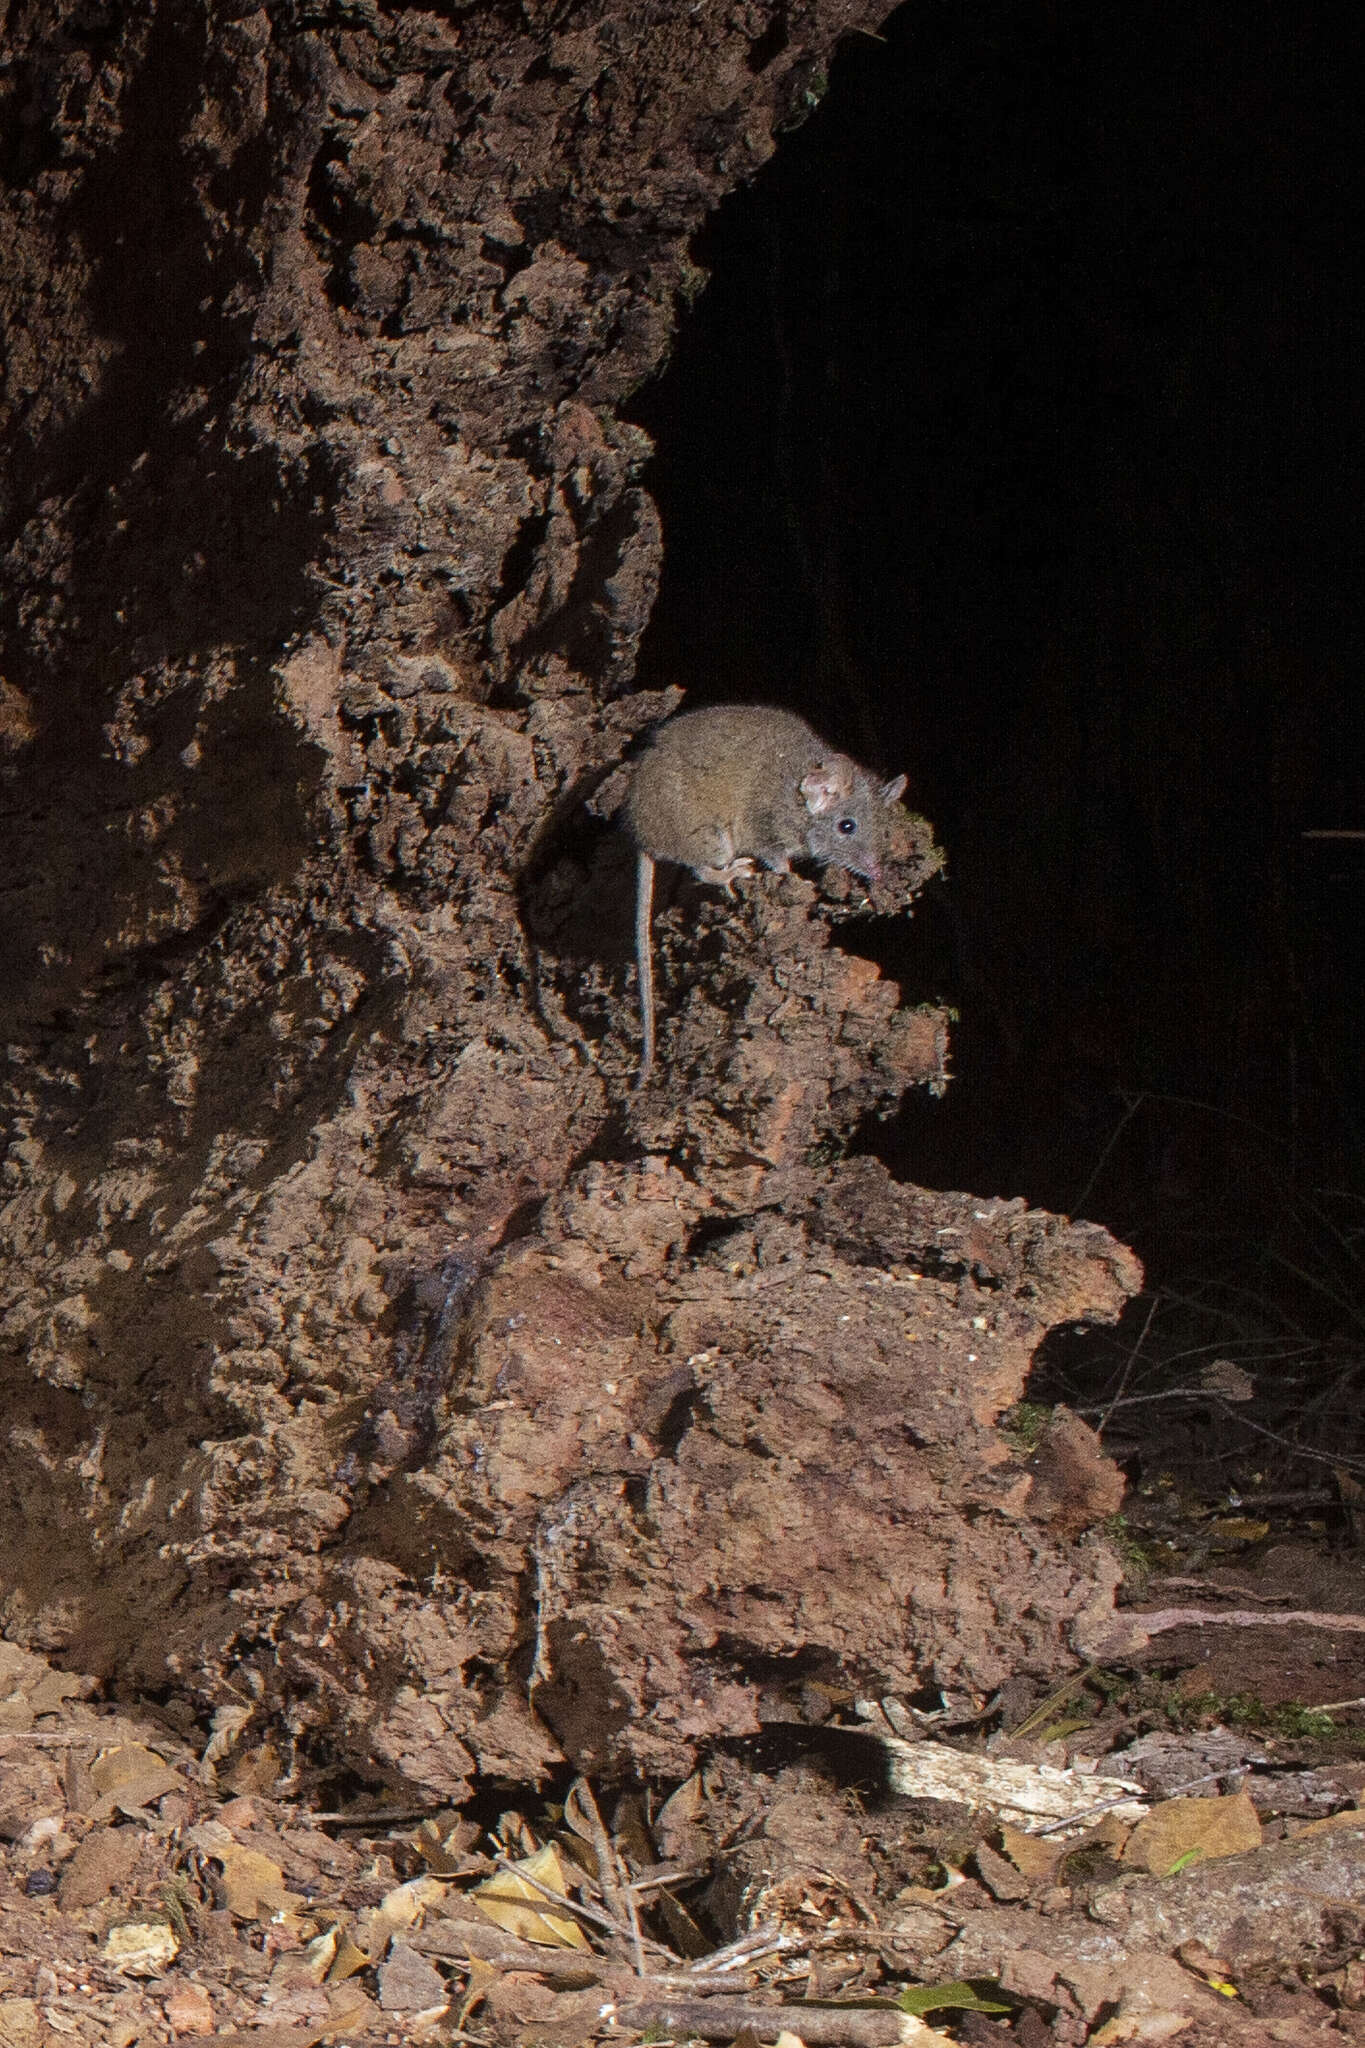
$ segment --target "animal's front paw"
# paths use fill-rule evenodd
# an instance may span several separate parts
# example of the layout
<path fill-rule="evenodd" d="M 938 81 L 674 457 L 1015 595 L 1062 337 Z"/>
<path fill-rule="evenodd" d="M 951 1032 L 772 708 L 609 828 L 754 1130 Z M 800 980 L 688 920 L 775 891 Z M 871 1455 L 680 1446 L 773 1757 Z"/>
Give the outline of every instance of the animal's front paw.
<path fill-rule="evenodd" d="M 695 871 L 701 880 L 723 887 L 730 896 L 734 894 L 733 881 L 742 876 L 753 876 L 758 870 L 758 864 L 752 857 L 743 856 L 733 858 L 722 866 L 700 868 Z"/>

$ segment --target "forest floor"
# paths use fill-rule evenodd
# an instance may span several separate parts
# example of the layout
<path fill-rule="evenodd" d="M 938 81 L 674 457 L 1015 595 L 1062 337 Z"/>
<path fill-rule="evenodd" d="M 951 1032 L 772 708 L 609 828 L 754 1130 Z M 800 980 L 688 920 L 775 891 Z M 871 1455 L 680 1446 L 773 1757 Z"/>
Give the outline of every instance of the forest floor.
<path fill-rule="evenodd" d="M 423 1812 L 271 1748 L 238 1743 L 247 1708 L 202 1729 L 174 1700 L 133 1709 L 100 1701 L 90 1683 L 0 1643 L 0 2048 L 71 2041 L 117 2048 L 187 2038 L 285 2048 L 328 2042 L 776 2041 L 838 2047 L 945 2036 L 973 2047 L 1171 2040 L 1258 2044 L 1365 2039 L 1365 1565 L 1313 1527 L 1279 1532 L 1223 1521 L 1158 1578 L 1135 1567 L 1131 1615 L 1151 1630 L 1149 1649 L 1115 1669 L 1088 1669 L 1050 1698 L 938 1701 L 813 1701 L 811 1725 L 782 1725 L 716 1756 L 682 1787 L 492 1787 L 476 1810 Z"/>

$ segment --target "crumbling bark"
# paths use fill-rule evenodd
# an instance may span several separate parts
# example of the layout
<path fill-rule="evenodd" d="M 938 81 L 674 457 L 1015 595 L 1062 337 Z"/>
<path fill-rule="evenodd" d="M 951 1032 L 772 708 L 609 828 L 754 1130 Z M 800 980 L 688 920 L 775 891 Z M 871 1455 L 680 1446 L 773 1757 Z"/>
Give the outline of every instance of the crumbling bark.
<path fill-rule="evenodd" d="M 1079 1652 L 1106 1612 L 1114 1571 L 1071 1510 L 1049 1528 L 990 1428 L 1052 1322 L 1116 1312 L 1136 1269 L 1107 1239 L 1005 1206 L 904 1191 L 867 1163 L 821 1164 L 857 1121 L 943 1073 L 946 1029 L 830 938 L 851 904 L 794 877 L 758 885 L 737 909 L 691 890 L 661 923 L 671 962 L 666 1083 L 632 1109 L 628 861 L 603 822 L 626 745 L 667 704 L 627 693 L 660 559 L 643 436 L 615 410 L 659 362 L 692 273 L 686 239 L 722 193 L 761 163 L 840 33 L 877 16 L 855 0 L 783 8 L 589 6 L 570 18 L 345 4 L 101 11 L 50 0 L 11 25 L 0 87 L 5 265 L 0 733 L 5 861 L 3 1292 L 5 1632 L 116 1680 L 260 1701 L 365 1766 L 455 1796 L 475 1770 L 534 1773 L 559 1759 L 683 1768 L 700 1743 L 788 1713 L 812 1675 L 888 1689 L 934 1677 L 987 1690 L 1009 1668 L 1048 1670 Z M 904 905 L 937 857 L 912 822 L 880 909 Z"/>

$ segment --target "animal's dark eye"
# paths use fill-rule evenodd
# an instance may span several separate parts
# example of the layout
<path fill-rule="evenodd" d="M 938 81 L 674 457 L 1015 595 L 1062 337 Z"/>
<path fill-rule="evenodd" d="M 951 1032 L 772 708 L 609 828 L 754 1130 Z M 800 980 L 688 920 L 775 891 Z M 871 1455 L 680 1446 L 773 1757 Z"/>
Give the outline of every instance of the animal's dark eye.
<path fill-rule="evenodd" d="M 856 818 L 846 816 L 839 819 L 837 823 L 837 829 L 840 834 L 846 836 L 854 834 L 859 829 Z"/>

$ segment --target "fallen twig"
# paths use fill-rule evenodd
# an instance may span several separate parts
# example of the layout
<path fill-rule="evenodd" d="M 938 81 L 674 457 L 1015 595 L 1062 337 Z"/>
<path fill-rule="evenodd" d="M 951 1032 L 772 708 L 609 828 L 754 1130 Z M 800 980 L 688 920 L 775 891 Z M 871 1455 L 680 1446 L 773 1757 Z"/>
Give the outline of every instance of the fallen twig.
<path fill-rule="evenodd" d="M 642 1933 L 637 1904 L 630 1887 L 628 1875 L 606 1830 L 587 1779 L 579 1777 L 571 1788 L 565 1803 L 565 1818 L 572 1827 L 577 1821 L 589 1842 L 598 1866 L 597 1876 L 604 1906 L 620 1942 L 629 1945 L 634 1958 L 637 1975 L 642 1977 L 646 1974 Z"/>
<path fill-rule="evenodd" d="M 770 1925 L 751 1930 L 748 1934 L 686 1966 L 684 1974 L 693 1979 L 749 1968 L 761 1957 L 787 1953 L 805 1945 L 805 1938 L 782 1932 L 774 1926 Z"/>
<path fill-rule="evenodd" d="M 1293 1624 L 1309 1627 L 1344 1631 L 1365 1632 L 1365 1616 L 1344 1613 L 1287 1610 L 1252 1612 L 1243 1609 L 1219 1611 L 1194 1608 L 1172 1608 L 1147 1614 L 1127 1609 L 1128 1616 L 1148 1635 L 1184 1626 L 1280 1627 Z"/>
<path fill-rule="evenodd" d="M 604 2009 L 603 2018 L 611 2028 L 667 2036 L 729 2042 L 748 2030 L 760 2040 L 770 2040 L 784 2031 L 796 2036 L 809 2048 L 897 2048 L 897 2044 L 943 2038 L 917 2018 L 892 2010 L 807 2004 L 776 2006 L 737 2000 L 644 2002 Z"/>
<path fill-rule="evenodd" d="M 629 1881 L 629 1890 L 637 1894 L 661 1889 L 674 1884 L 696 1881 L 708 1874 L 710 1862 L 700 1862 L 685 1866 L 659 1865 L 650 1870 L 642 1872 Z"/>

